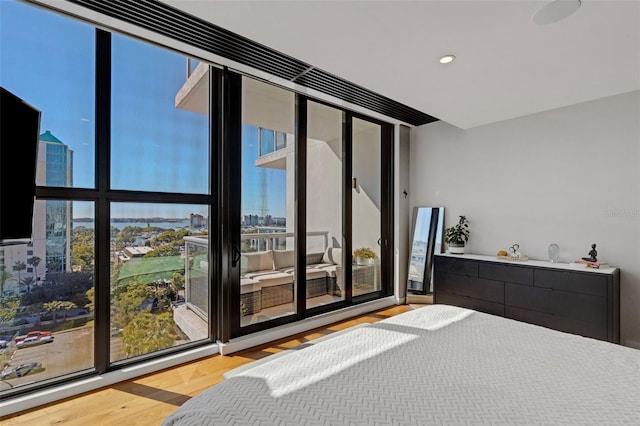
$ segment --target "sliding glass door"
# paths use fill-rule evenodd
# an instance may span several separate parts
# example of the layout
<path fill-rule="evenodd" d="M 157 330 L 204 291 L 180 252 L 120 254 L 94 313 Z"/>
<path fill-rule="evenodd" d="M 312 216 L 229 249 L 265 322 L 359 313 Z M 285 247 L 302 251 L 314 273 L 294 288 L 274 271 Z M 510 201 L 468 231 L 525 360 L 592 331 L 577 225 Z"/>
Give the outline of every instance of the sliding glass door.
<path fill-rule="evenodd" d="M 294 208 L 295 163 L 294 122 L 294 93 L 250 78 L 242 78 L 241 182 L 240 233 L 240 323 L 242 327 L 295 314 L 296 288 L 294 284 L 295 269 Z"/>
<path fill-rule="evenodd" d="M 381 290 L 381 257 L 384 248 L 382 242 L 382 213 L 383 207 L 381 203 L 382 187 L 382 139 L 381 125 L 353 117 L 352 128 L 352 209 L 352 243 L 353 251 L 352 274 L 351 278 L 353 297 Z"/>

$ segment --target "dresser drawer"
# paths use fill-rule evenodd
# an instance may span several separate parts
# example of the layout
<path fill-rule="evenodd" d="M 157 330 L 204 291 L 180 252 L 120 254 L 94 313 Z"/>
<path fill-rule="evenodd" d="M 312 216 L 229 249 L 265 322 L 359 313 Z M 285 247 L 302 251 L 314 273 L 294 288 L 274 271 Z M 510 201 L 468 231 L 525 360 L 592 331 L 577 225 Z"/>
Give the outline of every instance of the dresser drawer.
<path fill-rule="evenodd" d="M 607 276 L 595 273 L 581 272 L 558 271 L 552 270 L 539 269 L 534 271 L 534 284 L 536 287 L 549 288 L 587 294 L 597 296 L 606 297 L 608 290 L 607 286 L 608 282 Z"/>
<path fill-rule="evenodd" d="M 441 291 L 462 296 L 466 296 L 493 302 L 500 303 L 504 303 L 504 283 L 502 282 L 454 274 L 436 272 L 435 277 L 435 287 L 434 291 L 436 295 Z"/>
<path fill-rule="evenodd" d="M 505 283 L 505 305 L 522 308 L 586 322 L 591 324 L 600 323 L 606 324 L 607 320 L 607 303 L 606 298 L 584 294 L 580 294 L 557 290 L 549 288 L 540 288 L 515 284 Z"/>
<path fill-rule="evenodd" d="M 434 302 L 440 304 L 446 304 L 475 310 L 486 313 L 500 316 L 504 316 L 505 308 L 503 304 L 488 301 L 465 296 L 458 295 L 444 292 L 436 292 Z"/>
<path fill-rule="evenodd" d="M 452 273 L 474 277 L 478 277 L 478 262 L 442 256 L 435 256 L 435 269 L 436 271 Z"/>
<path fill-rule="evenodd" d="M 606 323 L 601 322 L 597 323 L 586 322 L 549 313 L 545 313 L 511 306 L 505 306 L 505 317 L 565 332 L 603 340 L 609 340 L 608 336 Z"/>
<path fill-rule="evenodd" d="M 533 285 L 534 279 L 534 272 L 532 268 L 521 266 L 514 266 L 496 263 L 479 263 L 479 277 L 482 278 L 529 285 Z"/>

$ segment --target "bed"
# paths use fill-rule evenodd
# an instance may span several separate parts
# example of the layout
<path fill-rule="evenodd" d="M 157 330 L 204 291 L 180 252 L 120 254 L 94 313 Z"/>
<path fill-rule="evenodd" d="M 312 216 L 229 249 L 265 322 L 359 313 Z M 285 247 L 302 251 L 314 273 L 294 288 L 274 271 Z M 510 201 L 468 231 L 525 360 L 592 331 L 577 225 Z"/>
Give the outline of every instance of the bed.
<path fill-rule="evenodd" d="M 432 424 L 551 425 L 640 425 L 640 350 L 570 334 L 450 305 L 434 305 L 417 309 L 371 324 L 354 328 L 301 348 L 272 356 L 229 373 L 223 382 L 190 399 L 164 420 L 163 426 L 184 425 L 424 425 Z"/>

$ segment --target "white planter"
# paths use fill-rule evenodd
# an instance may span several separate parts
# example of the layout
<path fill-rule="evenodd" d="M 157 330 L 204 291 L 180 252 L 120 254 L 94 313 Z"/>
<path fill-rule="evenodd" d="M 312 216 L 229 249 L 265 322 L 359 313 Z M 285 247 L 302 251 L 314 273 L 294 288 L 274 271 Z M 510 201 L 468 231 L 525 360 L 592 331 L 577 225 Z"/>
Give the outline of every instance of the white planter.
<path fill-rule="evenodd" d="M 465 244 L 449 243 L 448 250 L 449 254 L 464 254 Z"/>

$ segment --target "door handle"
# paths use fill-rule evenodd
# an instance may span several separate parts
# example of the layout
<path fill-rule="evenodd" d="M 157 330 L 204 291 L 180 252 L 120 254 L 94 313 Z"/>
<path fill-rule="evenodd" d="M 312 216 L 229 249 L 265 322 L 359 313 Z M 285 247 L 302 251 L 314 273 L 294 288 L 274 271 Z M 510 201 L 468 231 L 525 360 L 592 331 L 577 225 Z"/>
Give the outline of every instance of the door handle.
<path fill-rule="evenodd" d="M 241 259 L 241 254 L 240 250 L 236 247 L 234 246 L 232 250 L 233 252 L 232 263 L 232 267 L 236 267 Z"/>

